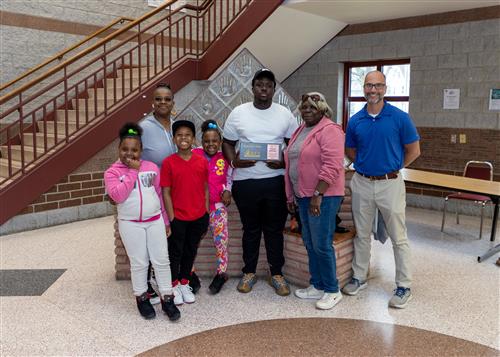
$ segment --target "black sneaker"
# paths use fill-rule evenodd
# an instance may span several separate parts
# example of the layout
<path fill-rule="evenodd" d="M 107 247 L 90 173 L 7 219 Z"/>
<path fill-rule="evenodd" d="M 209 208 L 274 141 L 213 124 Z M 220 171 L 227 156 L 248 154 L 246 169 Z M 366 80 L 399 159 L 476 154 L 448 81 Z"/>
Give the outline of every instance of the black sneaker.
<path fill-rule="evenodd" d="M 142 296 L 136 297 L 137 306 L 140 313 L 143 318 L 147 319 L 151 319 L 155 318 L 156 314 L 154 309 L 150 302 L 149 297 L 147 292 L 140 295 Z"/>
<path fill-rule="evenodd" d="M 199 291 L 201 287 L 201 283 L 200 280 L 194 271 L 192 271 L 189 280 L 189 285 L 192 289 L 192 292 L 195 294 Z"/>
<path fill-rule="evenodd" d="M 225 283 L 228 279 L 227 275 L 224 273 L 220 274 L 216 274 L 211 283 L 209 287 L 209 291 L 213 294 L 218 294 Z"/>
<path fill-rule="evenodd" d="M 342 234 L 350 232 L 348 231 L 350 230 L 346 228 L 341 226 L 336 226 L 335 231 L 335 233 L 339 233 Z"/>
<path fill-rule="evenodd" d="M 160 298 L 150 282 L 147 283 L 148 287 L 147 293 L 148 293 L 151 304 L 155 305 L 159 303 L 160 303 Z"/>
<path fill-rule="evenodd" d="M 170 321 L 175 321 L 179 319 L 181 315 L 179 310 L 174 303 L 174 296 L 172 295 L 165 295 L 163 300 L 161 301 L 162 309 L 166 314 L 168 317 Z"/>

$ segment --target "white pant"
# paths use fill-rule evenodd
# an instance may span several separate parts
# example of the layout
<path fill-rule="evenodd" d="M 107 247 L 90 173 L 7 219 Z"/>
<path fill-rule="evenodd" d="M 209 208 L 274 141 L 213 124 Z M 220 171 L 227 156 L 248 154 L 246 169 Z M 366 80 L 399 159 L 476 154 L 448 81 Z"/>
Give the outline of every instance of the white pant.
<path fill-rule="evenodd" d="M 411 286 L 410 250 L 405 221 L 406 194 L 404 181 L 401 174 L 395 179 L 373 181 L 356 173 L 351 179 L 352 201 L 352 209 L 357 235 L 354 241 L 353 277 L 361 281 L 365 281 L 367 277 L 370 259 L 372 225 L 377 207 L 382 214 L 389 235 L 393 245 L 396 273 L 396 286 L 407 288 Z"/>
<path fill-rule="evenodd" d="M 150 260 L 154 269 L 156 279 L 161 296 L 172 294 L 172 287 L 170 265 L 168 253 L 166 232 L 164 222 L 162 216 L 160 219 L 150 222 L 135 222 L 123 220 L 119 220 L 119 231 L 130 261 L 132 286 L 135 296 L 139 296 L 147 291 L 147 279 L 149 264 Z"/>

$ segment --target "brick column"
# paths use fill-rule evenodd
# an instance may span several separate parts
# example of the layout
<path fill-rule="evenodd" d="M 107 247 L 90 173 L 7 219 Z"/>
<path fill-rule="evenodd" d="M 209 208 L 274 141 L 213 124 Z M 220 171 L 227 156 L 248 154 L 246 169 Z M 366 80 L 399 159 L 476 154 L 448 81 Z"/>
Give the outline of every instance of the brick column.
<path fill-rule="evenodd" d="M 351 265 L 353 253 L 353 245 L 352 240 L 354 233 L 351 209 L 350 189 L 348 187 L 351 175 L 346 172 L 346 195 L 340 211 L 340 216 L 343 221 L 342 225 L 351 229 L 350 233 L 336 236 L 333 243 L 336 251 L 337 265 L 337 275 L 342 286 L 351 278 Z M 285 232 L 285 243 L 284 248 L 285 260 L 284 273 L 287 279 L 298 285 L 308 285 L 309 279 L 307 253 L 303 245 L 300 235 Z M 242 226 L 236 206 L 233 202 L 229 208 L 229 216 L 228 275 L 239 278 L 243 266 L 242 253 Z M 211 234 L 207 233 L 200 243 L 195 265 L 198 276 L 212 277 L 215 273 L 216 267 L 216 256 Z M 115 272 L 116 280 L 130 279 L 130 267 L 127 255 L 119 234 L 115 214 Z M 269 273 L 264 243 L 262 238 L 257 270 L 257 274 L 266 277 Z"/>

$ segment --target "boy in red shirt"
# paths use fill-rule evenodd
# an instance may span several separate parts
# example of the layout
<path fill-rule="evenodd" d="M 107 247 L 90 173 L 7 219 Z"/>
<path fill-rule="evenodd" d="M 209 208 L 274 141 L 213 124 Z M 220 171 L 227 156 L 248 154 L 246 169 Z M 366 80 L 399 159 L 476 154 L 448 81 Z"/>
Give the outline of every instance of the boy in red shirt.
<path fill-rule="evenodd" d="M 207 160 L 198 155 L 194 155 L 191 151 L 195 136 L 195 127 L 192 122 L 185 120 L 178 120 L 173 123 L 172 128 L 173 139 L 178 149 L 177 153 L 173 154 L 165 159 L 162 164 L 160 178 L 160 184 L 163 188 L 163 196 L 168 217 L 171 223 L 172 234 L 168 241 L 168 245 L 174 294 L 174 303 L 178 305 L 195 302 L 195 297 L 189 284 L 190 275 L 200 240 L 208 228 L 209 216 L 208 166 Z"/>

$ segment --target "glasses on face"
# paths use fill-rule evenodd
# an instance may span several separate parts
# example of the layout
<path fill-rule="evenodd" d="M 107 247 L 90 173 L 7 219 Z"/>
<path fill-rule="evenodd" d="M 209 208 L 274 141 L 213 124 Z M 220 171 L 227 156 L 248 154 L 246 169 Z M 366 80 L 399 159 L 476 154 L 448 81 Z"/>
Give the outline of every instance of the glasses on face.
<path fill-rule="evenodd" d="M 321 97 L 319 95 L 315 94 L 310 95 L 306 94 L 303 94 L 301 100 L 303 101 L 301 102 L 306 102 L 310 97 L 313 102 L 317 102 L 321 101 Z"/>
<path fill-rule="evenodd" d="M 365 83 L 364 85 L 364 89 L 369 90 L 373 89 L 371 88 L 376 88 L 377 90 L 382 89 L 387 85 L 384 83 Z"/>
<path fill-rule="evenodd" d="M 166 101 L 164 102 L 169 102 L 173 99 L 169 97 L 154 97 L 154 101 L 159 102 Z"/>

